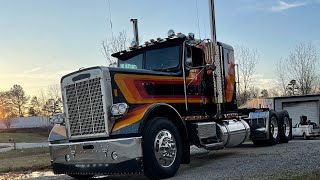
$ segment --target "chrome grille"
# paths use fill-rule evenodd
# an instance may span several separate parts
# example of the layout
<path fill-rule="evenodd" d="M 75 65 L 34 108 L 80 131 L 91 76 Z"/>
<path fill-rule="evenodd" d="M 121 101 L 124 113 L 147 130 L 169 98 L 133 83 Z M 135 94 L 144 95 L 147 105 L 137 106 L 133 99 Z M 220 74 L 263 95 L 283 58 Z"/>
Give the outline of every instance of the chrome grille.
<path fill-rule="evenodd" d="M 70 85 L 66 85 L 66 95 L 69 125 L 70 131 L 70 137 L 81 136 L 99 134 L 106 132 L 104 116 L 103 104 L 100 78 L 96 78 L 80 82 Z"/>

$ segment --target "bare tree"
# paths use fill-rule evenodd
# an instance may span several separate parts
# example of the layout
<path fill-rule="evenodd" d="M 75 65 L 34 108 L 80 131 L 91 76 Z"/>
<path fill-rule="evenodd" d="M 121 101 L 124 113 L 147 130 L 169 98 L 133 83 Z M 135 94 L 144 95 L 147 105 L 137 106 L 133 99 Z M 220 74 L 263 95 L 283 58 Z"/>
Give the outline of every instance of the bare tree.
<path fill-rule="evenodd" d="M 105 57 L 106 58 L 109 65 L 110 66 L 115 64 L 116 63 L 116 59 L 111 56 L 114 53 L 119 52 L 126 49 L 129 43 L 130 43 L 126 33 L 127 32 L 123 31 L 118 33 L 118 35 L 113 37 L 109 39 L 104 40 L 101 42 L 102 46 L 102 50 Z"/>
<path fill-rule="evenodd" d="M 266 98 L 269 97 L 269 93 L 267 89 L 263 89 L 261 92 L 261 96 L 262 98 Z"/>
<path fill-rule="evenodd" d="M 42 110 L 44 111 L 45 115 L 50 116 L 55 113 L 63 111 L 62 110 L 62 105 L 61 90 L 59 85 L 57 84 L 53 85 L 48 86 L 47 91 L 47 98 L 44 104 L 43 103 L 43 108 Z"/>
<path fill-rule="evenodd" d="M 279 89 L 277 88 L 272 88 L 268 90 L 269 93 L 269 97 L 279 97 L 280 95 Z"/>
<path fill-rule="evenodd" d="M 250 88 L 252 88 L 253 77 L 255 70 L 256 65 L 260 58 L 258 54 L 257 50 L 252 50 L 246 47 L 242 46 L 239 47 L 235 49 L 235 59 L 239 65 L 239 75 L 240 83 L 239 87 L 241 96 L 240 95 L 240 99 L 241 103 L 245 103 L 250 97 L 251 95 L 249 94 Z"/>
<path fill-rule="evenodd" d="M 8 94 L 10 101 L 10 102 L 13 106 L 18 112 L 18 115 L 21 117 L 23 117 L 24 113 L 24 107 L 27 103 L 29 99 L 28 95 L 27 97 L 24 90 L 20 85 L 15 84 L 9 91 Z"/>
<path fill-rule="evenodd" d="M 13 110 L 12 105 L 8 96 L 8 93 L 4 92 L 0 92 L 0 123 L 4 124 L 7 128 L 10 128 L 12 123 L 12 118 L 15 117 L 14 111 Z"/>
<path fill-rule="evenodd" d="M 28 111 L 29 116 L 39 116 L 41 113 L 41 105 L 37 97 L 38 96 L 33 96 L 30 101 L 29 112 Z"/>
<path fill-rule="evenodd" d="M 277 83 L 280 90 L 280 93 L 283 95 L 287 95 L 287 87 L 289 80 L 290 82 L 289 77 L 290 77 L 287 70 L 288 65 L 287 65 L 283 59 L 281 59 L 277 62 L 276 67 L 276 73 Z"/>
<path fill-rule="evenodd" d="M 318 80 L 316 69 L 318 59 L 316 49 L 312 43 L 300 43 L 295 47 L 293 51 L 291 51 L 288 57 L 285 61 L 281 60 L 278 63 L 278 68 L 276 73 L 278 78 L 278 82 L 283 90 L 287 89 L 288 85 L 292 80 L 296 80 L 297 87 L 300 95 L 305 95 L 315 93 Z"/>
<path fill-rule="evenodd" d="M 46 114 L 46 116 L 52 116 L 54 114 L 62 111 L 62 103 L 61 98 L 60 98 L 56 100 L 52 99 L 48 99 L 44 106 L 43 105 L 43 110 Z"/>

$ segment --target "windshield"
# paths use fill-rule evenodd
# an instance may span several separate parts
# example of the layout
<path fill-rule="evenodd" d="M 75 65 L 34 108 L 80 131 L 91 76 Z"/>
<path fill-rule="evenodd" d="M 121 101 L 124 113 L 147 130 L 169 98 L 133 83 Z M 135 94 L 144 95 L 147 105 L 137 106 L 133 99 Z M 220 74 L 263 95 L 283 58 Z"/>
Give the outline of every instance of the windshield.
<path fill-rule="evenodd" d="M 137 55 L 133 57 L 123 60 L 119 59 L 118 62 L 119 62 L 119 66 L 120 68 L 135 69 L 142 69 L 143 61 L 143 54 L 138 54 L 140 55 Z"/>
<path fill-rule="evenodd" d="M 173 71 L 177 69 L 179 65 L 179 54 L 180 56 L 179 46 L 172 46 L 174 47 L 170 47 L 152 50 L 146 52 L 146 62 L 145 69 L 152 70 L 169 71 Z"/>
<path fill-rule="evenodd" d="M 174 72 L 178 71 L 179 70 L 180 54 L 180 46 L 171 46 L 173 47 L 169 47 L 163 48 L 150 50 L 140 54 L 133 56 L 129 57 L 121 58 L 118 59 L 118 67 L 122 68 L 135 69 L 143 69 L 159 71 Z M 145 53 L 145 60 L 143 57 Z"/>

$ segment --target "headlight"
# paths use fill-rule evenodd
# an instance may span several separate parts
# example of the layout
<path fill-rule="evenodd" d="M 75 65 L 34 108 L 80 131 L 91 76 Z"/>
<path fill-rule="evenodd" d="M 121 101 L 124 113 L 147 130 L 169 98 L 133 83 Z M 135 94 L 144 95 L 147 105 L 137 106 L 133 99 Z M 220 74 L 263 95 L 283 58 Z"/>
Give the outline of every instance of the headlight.
<path fill-rule="evenodd" d="M 52 123 L 57 124 L 63 124 L 65 122 L 65 118 L 64 113 L 57 113 L 55 114 L 54 114 L 51 120 Z"/>
<path fill-rule="evenodd" d="M 114 116 L 125 115 L 123 114 L 127 113 L 129 106 L 125 103 L 120 103 L 116 104 L 113 104 L 111 107 L 111 114 Z"/>

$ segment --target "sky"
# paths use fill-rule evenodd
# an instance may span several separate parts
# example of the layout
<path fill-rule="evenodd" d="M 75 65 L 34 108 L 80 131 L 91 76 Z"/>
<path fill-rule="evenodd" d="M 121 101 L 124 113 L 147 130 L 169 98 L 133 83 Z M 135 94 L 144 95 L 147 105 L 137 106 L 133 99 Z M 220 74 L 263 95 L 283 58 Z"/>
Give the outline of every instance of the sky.
<path fill-rule="evenodd" d="M 20 84 L 25 90 L 28 95 L 36 95 L 39 90 L 54 84 L 59 84 L 60 79 L 63 75 L 83 67 L 102 65 L 107 66 L 107 62 L 103 55 L 101 47 L 101 41 L 125 30 L 129 37 L 133 38 L 131 18 L 138 18 L 139 33 L 143 41 L 159 37 L 166 37 L 167 31 L 170 29 L 187 34 L 191 32 L 195 33 L 196 38 L 210 38 L 210 26 L 208 4 L 207 0 L 103 0 L 0 0 L 0 91 L 8 90 L 15 84 Z M 229 44 L 235 47 L 242 46 L 257 50 L 260 56 L 260 60 L 256 66 L 255 79 L 255 85 L 265 89 L 274 85 L 276 62 L 281 58 L 285 58 L 299 42 L 310 42 L 314 44 L 319 52 L 320 48 L 320 0 L 215 0 L 216 16 L 217 40 Z"/>

